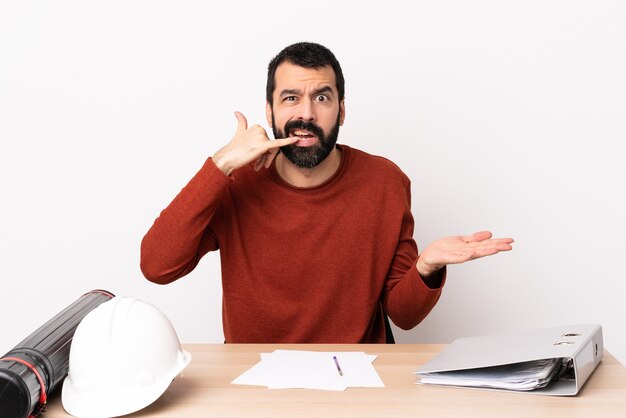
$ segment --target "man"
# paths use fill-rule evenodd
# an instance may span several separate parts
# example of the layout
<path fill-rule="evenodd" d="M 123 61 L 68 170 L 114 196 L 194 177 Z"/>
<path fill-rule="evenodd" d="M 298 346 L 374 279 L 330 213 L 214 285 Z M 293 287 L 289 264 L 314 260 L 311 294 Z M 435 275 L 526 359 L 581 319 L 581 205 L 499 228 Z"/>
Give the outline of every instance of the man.
<path fill-rule="evenodd" d="M 414 221 L 410 209 L 410 182 L 400 169 L 388 160 L 336 143 L 339 130 L 345 119 L 344 80 L 340 65 L 330 50 L 318 44 L 298 43 L 285 48 L 269 63 L 266 114 L 276 140 L 271 140 L 260 125 L 249 126 L 243 114 L 235 112 L 238 123 L 234 138 L 210 158 L 157 219 L 142 241 L 141 269 L 149 280 L 164 285 L 192 271 L 205 253 L 219 249 L 222 269 L 224 335 L 227 342 L 248 343 L 258 342 L 381 343 L 386 341 L 385 315 L 403 329 L 413 328 L 428 314 L 440 296 L 447 264 L 459 263 L 511 249 L 512 239 L 492 239 L 490 232 L 480 232 L 470 236 L 444 238 L 431 243 L 419 256 L 413 236 Z"/>

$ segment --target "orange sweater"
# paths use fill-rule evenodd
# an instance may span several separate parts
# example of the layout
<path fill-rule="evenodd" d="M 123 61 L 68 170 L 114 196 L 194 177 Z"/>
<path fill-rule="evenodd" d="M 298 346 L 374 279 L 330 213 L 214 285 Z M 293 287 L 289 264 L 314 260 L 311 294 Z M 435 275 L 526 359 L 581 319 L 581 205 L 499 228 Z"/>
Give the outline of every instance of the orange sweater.
<path fill-rule="evenodd" d="M 226 341 L 236 343 L 274 342 L 293 343 L 385 343 L 383 309 L 395 324 L 404 329 L 414 328 L 430 311 L 440 296 L 441 286 L 432 290 L 421 279 L 416 269 L 417 247 L 412 237 L 414 222 L 410 210 L 410 181 L 397 166 L 385 159 L 339 144 L 343 152 L 342 164 L 336 174 L 325 183 L 315 188 L 303 189 L 292 187 L 281 179 L 274 167 L 255 172 L 250 164 L 226 177 L 209 158 L 201 169 L 156 220 L 142 241 L 141 252 L 141 268 L 147 279 L 160 284 L 169 283 L 189 273 L 207 252 L 220 249 L 223 295 L 223 324 Z"/>

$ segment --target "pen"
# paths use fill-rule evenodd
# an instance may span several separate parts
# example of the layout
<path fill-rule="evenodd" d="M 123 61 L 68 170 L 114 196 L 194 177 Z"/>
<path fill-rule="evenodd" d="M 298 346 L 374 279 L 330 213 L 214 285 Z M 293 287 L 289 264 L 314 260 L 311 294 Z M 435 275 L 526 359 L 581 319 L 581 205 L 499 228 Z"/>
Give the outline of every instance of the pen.
<path fill-rule="evenodd" d="M 333 356 L 333 359 L 337 369 L 340 376 L 344 376 L 343 375 L 342 369 L 341 369 L 336 356 Z"/>

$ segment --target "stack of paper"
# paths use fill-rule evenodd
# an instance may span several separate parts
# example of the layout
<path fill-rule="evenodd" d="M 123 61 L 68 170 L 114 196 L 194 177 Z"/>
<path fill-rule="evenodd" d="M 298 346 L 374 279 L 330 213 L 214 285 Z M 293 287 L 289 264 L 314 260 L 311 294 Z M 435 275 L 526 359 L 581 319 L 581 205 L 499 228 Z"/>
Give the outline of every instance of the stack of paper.
<path fill-rule="evenodd" d="M 483 368 L 442 372 L 418 373 L 420 379 L 419 383 L 490 388 L 526 391 L 545 387 L 552 380 L 559 377 L 567 369 L 568 359 L 552 358 Z"/>
<path fill-rule="evenodd" d="M 236 384 L 266 386 L 270 389 L 300 388 L 342 391 L 350 387 L 384 387 L 383 383 L 372 364 L 378 355 L 368 355 L 363 352 L 322 352 L 287 350 L 277 350 L 271 353 L 261 353 L 261 361 L 238 377 L 231 383 Z"/>

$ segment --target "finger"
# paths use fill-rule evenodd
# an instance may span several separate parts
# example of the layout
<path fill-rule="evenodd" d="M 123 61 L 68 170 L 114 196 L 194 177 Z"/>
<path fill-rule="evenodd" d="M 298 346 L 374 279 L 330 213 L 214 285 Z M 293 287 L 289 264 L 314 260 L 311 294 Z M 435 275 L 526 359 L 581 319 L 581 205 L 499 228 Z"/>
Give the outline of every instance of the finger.
<path fill-rule="evenodd" d="M 491 239 L 479 242 L 476 244 L 487 246 L 492 246 L 498 248 L 512 248 L 512 243 L 513 245 L 514 240 L 510 238 L 501 238 L 497 239 Z"/>
<path fill-rule="evenodd" d="M 267 154 L 262 154 L 256 161 L 254 166 L 254 170 L 257 171 L 259 171 L 261 167 L 263 167 L 267 158 Z"/>
<path fill-rule="evenodd" d="M 477 259 L 478 258 L 496 254 L 500 252 L 510 251 L 512 250 L 512 246 L 504 244 L 501 244 L 501 245 L 485 247 L 485 248 L 476 249 L 475 254 Z"/>
<path fill-rule="evenodd" d="M 496 254 L 500 251 L 499 250 L 495 248 L 483 248 L 485 249 L 476 250 L 474 255 L 471 259 L 475 259 L 484 257 Z"/>
<path fill-rule="evenodd" d="M 512 245 L 503 240 L 489 240 L 491 241 L 486 241 L 477 246 L 474 251 L 477 257 L 483 257 L 489 255 L 495 254 L 499 252 L 510 251 L 512 250 Z"/>
<path fill-rule="evenodd" d="M 510 238 L 500 238 L 496 239 L 493 239 L 491 240 L 500 244 L 510 244 L 514 243 L 514 239 Z"/>
<path fill-rule="evenodd" d="M 236 111 L 234 112 L 238 122 L 237 130 L 237 134 L 238 133 L 242 132 L 248 129 L 248 125 L 246 117 L 240 112 Z"/>
<path fill-rule="evenodd" d="M 474 242 L 478 242 L 486 240 L 491 238 L 493 234 L 489 231 L 480 231 L 468 236 L 462 237 L 462 240 L 467 243 Z"/>
<path fill-rule="evenodd" d="M 271 141 L 270 141 L 266 144 L 267 148 L 268 151 L 272 149 L 278 148 L 284 146 L 292 144 L 298 141 L 298 138 L 293 137 L 290 137 L 286 138 L 278 139 Z"/>
<path fill-rule="evenodd" d="M 272 149 L 266 154 L 265 163 L 265 167 L 266 169 L 270 167 L 272 162 L 278 154 L 278 150 L 276 149 Z"/>

